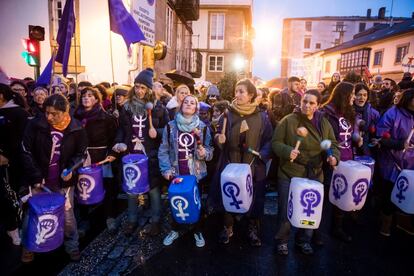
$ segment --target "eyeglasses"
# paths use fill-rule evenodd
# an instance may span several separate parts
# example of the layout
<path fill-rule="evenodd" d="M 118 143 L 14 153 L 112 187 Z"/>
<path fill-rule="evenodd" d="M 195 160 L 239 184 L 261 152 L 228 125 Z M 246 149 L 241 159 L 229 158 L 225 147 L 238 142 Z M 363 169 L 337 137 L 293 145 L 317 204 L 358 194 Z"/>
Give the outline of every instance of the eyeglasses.
<path fill-rule="evenodd" d="M 15 92 L 23 92 L 26 90 L 23 88 L 13 88 L 11 89 Z"/>

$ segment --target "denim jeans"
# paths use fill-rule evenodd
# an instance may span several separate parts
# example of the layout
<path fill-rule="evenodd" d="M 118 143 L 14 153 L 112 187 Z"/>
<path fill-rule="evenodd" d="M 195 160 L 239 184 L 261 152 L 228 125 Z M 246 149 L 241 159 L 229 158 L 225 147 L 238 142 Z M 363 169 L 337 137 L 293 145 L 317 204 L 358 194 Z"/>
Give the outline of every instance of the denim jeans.
<path fill-rule="evenodd" d="M 277 233 L 275 237 L 278 243 L 279 244 L 288 243 L 290 233 L 291 225 L 287 217 L 287 209 L 289 193 L 290 184 L 290 180 L 282 179 L 279 178 L 277 187 L 278 191 L 278 229 Z M 297 235 L 297 242 L 300 243 L 306 242 L 310 242 L 313 233 L 313 229 L 299 229 Z"/>
<path fill-rule="evenodd" d="M 155 222 L 159 222 L 161 214 L 161 199 L 160 190 L 158 186 L 149 191 L 149 195 L 151 208 L 151 221 L 157 223 Z M 139 210 L 137 203 L 137 201 L 138 195 L 128 194 L 128 222 L 131 223 L 137 223 L 138 219 L 138 213 L 142 210 Z"/>
<path fill-rule="evenodd" d="M 70 253 L 79 250 L 79 238 L 77 228 L 77 224 L 74 213 L 74 187 L 70 187 L 66 188 L 63 188 L 58 191 L 56 191 L 65 196 L 69 188 L 70 190 L 67 195 L 69 199 L 71 207 L 67 211 L 65 207 L 64 216 L 64 240 L 65 252 Z M 29 214 L 28 209 L 24 216 L 23 223 L 22 227 L 23 239 L 26 238 L 27 227 L 28 227 Z M 36 190 L 32 189 L 32 195 L 39 192 Z"/>

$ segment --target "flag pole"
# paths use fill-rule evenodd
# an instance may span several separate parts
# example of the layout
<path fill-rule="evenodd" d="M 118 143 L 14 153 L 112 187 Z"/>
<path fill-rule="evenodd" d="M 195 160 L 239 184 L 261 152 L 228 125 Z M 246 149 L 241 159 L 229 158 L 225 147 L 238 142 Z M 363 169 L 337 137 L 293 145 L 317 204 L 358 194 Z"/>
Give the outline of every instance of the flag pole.
<path fill-rule="evenodd" d="M 77 107 L 79 103 L 78 83 L 77 63 L 77 40 L 76 29 L 78 25 L 77 23 L 76 25 L 74 35 L 74 46 L 75 64 L 75 77 L 76 87 L 75 85 L 76 107 Z M 76 21 L 76 16 L 75 18 L 75 23 Z"/>
<path fill-rule="evenodd" d="M 55 71 L 55 63 L 56 53 L 57 51 L 55 46 L 52 53 L 52 73 L 50 78 L 49 85 L 48 96 L 50 96 L 52 91 L 51 92 L 52 88 L 53 78 Z"/>
<path fill-rule="evenodd" d="M 111 30 L 109 30 L 109 39 L 110 45 L 109 43 L 110 51 L 111 65 L 112 79 L 112 83 L 116 82 L 115 81 L 114 76 L 114 71 L 113 58 L 112 41 L 112 37 Z"/>

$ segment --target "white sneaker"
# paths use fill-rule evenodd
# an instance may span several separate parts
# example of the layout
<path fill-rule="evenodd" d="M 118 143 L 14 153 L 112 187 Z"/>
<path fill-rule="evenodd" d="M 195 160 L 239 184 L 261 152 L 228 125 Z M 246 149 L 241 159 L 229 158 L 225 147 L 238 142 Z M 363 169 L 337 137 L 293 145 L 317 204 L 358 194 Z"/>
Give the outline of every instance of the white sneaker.
<path fill-rule="evenodd" d="M 195 242 L 196 246 L 200 248 L 205 246 L 205 241 L 201 232 L 197 232 L 199 233 L 194 233 Z"/>
<path fill-rule="evenodd" d="M 11 231 L 7 231 L 7 233 L 11 238 L 12 239 L 12 243 L 15 245 L 20 245 L 21 243 L 21 239 L 20 237 L 18 228 L 15 228 L 17 229 Z"/>
<path fill-rule="evenodd" d="M 175 240 L 179 237 L 179 233 L 175 231 L 172 230 L 168 235 L 164 238 L 163 243 L 165 246 L 168 246 L 172 244 L 174 240 Z"/>

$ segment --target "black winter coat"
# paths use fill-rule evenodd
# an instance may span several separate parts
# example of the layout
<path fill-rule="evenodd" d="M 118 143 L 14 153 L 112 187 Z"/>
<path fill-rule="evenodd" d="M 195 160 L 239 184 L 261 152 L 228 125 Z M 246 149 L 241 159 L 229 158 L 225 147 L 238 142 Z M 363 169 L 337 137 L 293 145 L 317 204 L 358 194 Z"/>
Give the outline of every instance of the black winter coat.
<path fill-rule="evenodd" d="M 159 170 L 158 157 L 158 149 L 161 143 L 162 139 L 162 135 L 164 128 L 169 121 L 168 112 L 167 110 L 160 101 L 157 101 L 152 111 L 152 120 L 153 126 L 157 132 L 157 137 L 154 139 L 150 138 L 148 133 L 149 127 L 149 120 L 145 121 L 144 145 L 146 154 L 147 154 L 149 164 L 148 165 L 149 169 L 150 183 L 151 188 L 156 187 L 160 183 L 158 178 L 162 177 Z M 131 113 L 123 108 L 120 111 L 119 122 L 119 126 L 115 140 L 115 143 L 123 143 L 127 145 L 129 152 L 133 133 L 132 125 L 133 123 L 132 117 L 132 113 Z M 155 177 L 158 180 L 154 180 Z"/>
<path fill-rule="evenodd" d="M 21 144 L 25 127 L 26 127 L 30 114 L 20 106 L 13 106 L 15 107 L 4 108 L 0 108 L 0 154 L 6 157 L 9 161 L 9 181 L 12 187 L 17 192 L 21 185 L 21 171 L 18 166 L 21 164 Z"/>
<path fill-rule="evenodd" d="M 88 139 L 88 148 L 106 147 L 103 149 L 88 149 L 89 153 L 91 157 L 91 163 L 96 163 L 101 161 L 105 158 L 108 153 L 116 157 L 116 153 L 112 152 L 111 148 L 112 150 L 117 129 L 117 122 L 115 117 L 109 114 L 101 108 L 100 108 L 95 115 L 88 119 L 87 112 L 75 112 L 74 117 L 79 120 L 86 131 Z"/>
<path fill-rule="evenodd" d="M 33 186 L 34 184 L 41 183 L 43 179 L 47 179 L 52 147 L 51 127 L 44 117 L 32 120 L 27 126 L 24 135 L 22 144 L 23 150 L 23 167 L 25 174 L 26 183 Z M 61 171 L 66 168 L 69 168 L 86 156 L 85 153 L 88 142 L 86 132 L 82 127 L 79 121 L 73 118 L 67 128 L 63 132 L 63 139 L 61 140 L 59 166 Z M 71 180 L 67 181 L 63 181 L 60 177 L 60 184 L 62 188 L 75 185 L 77 178 L 77 171 L 74 169 Z"/>

